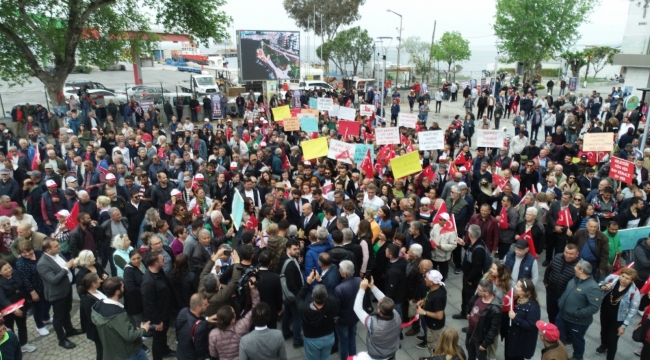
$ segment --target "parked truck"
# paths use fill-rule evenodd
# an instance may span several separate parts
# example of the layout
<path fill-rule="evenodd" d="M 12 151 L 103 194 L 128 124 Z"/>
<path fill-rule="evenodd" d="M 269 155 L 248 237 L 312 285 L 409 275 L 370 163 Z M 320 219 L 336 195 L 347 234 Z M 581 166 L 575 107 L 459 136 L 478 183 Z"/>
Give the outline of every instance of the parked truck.
<path fill-rule="evenodd" d="M 221 92 L 217 84 L 214 77 L 211 75 L 195 74 L 190 75 L 190 80 L 179 81 L 179 86 L 183 92 L 191 93 L 198 96 L 208 95 Z"/>

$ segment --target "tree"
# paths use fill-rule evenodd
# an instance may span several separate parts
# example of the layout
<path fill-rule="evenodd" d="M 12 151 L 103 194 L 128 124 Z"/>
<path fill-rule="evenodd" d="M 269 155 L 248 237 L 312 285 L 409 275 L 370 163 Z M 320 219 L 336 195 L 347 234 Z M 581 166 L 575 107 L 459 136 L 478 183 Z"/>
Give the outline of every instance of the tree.
<path fill-rule="evenodd" d="M 430 43 L 423 41 L 418 37 L 409 37 L 402 45 L 403 50 L 408 53 L 410 58 L 409 63 L 414 66 L 414 73 L 420 75 L 423 79 L 426 77 L 428 82 L 428 76 L 432 70 L 434 57 L 433 59 L 432 47 Z"/>
<path fill-rule="evenodd" d="M 365 29 L 363 30 L 358 26 L 339 32 L 334 39 L 323 44 L 317 48 L 317 55 L 323 47 L 323 60 L 331 60 L 340 71 L 344 74 L 345 63 L 351 63 L 353 67 L 353 75 L 357 75 L 358 66 L 369 61 L 372 57 L 373 51 L 373 40 Z"/>
<path fill-rule="evenodd" d="M 598 73 L 607 65 L 613 65 L 614 56 L 620 52 L 620 50 L 607 46 L 596 46 L 589 48 L 585 49 L 589 56 L 588 56 L 590 64 L 593 66 L 594 72 L 593 78 L 595 79 Z M 587 74 L 584 75 L 587 76 Z"/>
<path fill-rule="evenodd" d="M 580 69 L 588 63 L 584 52 L 580 51 L 568 51 L 568 50 L 559 55 L 560 58 L 566 61 L 570 68 L 572 72 L 572 77 L 579 77 L 579 73 Z"/>
<path fill-rule="evenodd" d="M 289 17 L 293 19 L 298 27 L 306 31 L 313 30 L 317 36 L 324 40 L 330 41 L 336 36 L 338 29 L 342 26 L 351 24 L 360 19 L 359 7 L 365 3 L 365 0 L 340 0 L 336 3 L 326 2 L 315 0 L 284 0 L 283 5 Z"/>
<path fill-rule="evenodd" d="M 145 9 L 153 13 L 153 18 L 169 33 L 190 33 L 196 42 L 207 45 L 210 39 L 220 43 L 228 38 L 227 29 L 232 19 L 219 9 L 226 0 L 205 0 L 199 4 L 191 0 L 75 0 L 3 0 L 0 4 L 0 61 L 0 77 L 12 85 L 28 80 L 31 73 L 43 82 L 53 106 L 59 104 L 58 97 L 66 79 L 76 65 L 77 60 L 82 64 L 108 65 L 117 59 L 128 59 L 133 51 L 149 51 L 157 38 L 149 29 L 149 15 L 145 14 Z M 50 60 L 54 68 L 51 72 L 44 69 L 40 59 Z"/>
<path fill-rule="evenodd" d="M 577 31 L 578 27 L 587 20 L 588 16 L 600 0 L 497 0 L 496 9 L 496 17 L 493 27 L 494 32 L 500 40 L 500 48 L 507 62 L 522 61 L 525 65 L 524 80 L 540 69 L 542 60 L 553 57 L 567 49 L 579 39 Z"/>
<path fill-rule="evenodd" d="M 447 74 L 451 72 L 452 63 L 457 63 L 469 60 L 471 56 L 471 52 L 469 48 L 469 41 L 463 39 L 460 33 L 456 31 L 451 32 L 445 32 L 437 43 L 431 49 L 432 53 L 431 58 L 440 59 L 448 64 Z"/>

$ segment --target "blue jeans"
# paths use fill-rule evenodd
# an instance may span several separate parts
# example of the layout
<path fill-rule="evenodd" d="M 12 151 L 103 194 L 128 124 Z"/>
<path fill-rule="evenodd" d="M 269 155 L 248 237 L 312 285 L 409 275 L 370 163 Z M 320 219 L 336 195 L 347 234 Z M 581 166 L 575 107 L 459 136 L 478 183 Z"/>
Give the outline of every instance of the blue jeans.
<path fill-rule="evenodd" d="M 137 354 L 132 357 L 125 359 L 126 360 L 148 360 L 148 358 L 144 350 L 142 349 L 140 349 L 140 350 Z"/>
<path fill-rule="evenodd" d="M 319 338 L 304 338 L 304 347 L 307 360 L 329 360 L 330 358 L 331 350 L 335 342 L 334 332 L 330 334 Z"/>
<path fill-rule="evenodd" d="M 350 356 L 356 355 L 356 335 L 357 323 L 353 324 L 355 325 L 350 326 L 340 325 L 336 325 L 336 330 L 339 340 L 339 353 L 340 359 L 346 359 Z"/>
<path fill-rule="evenodd" d="M 590 325 L 584 325 L 572 323 L 567 321 L 563 318 L 561 314 L 558 314 L 556 319 L 555 324 L 560 332 L 562 342 L 565 343 L 569 333 L 573 344 L 573 358 L 579 360 L 583 359 L 585 348 L 585 335 L 589 326 Z"/>
<path fill-rule="evenodd" d="M 291 330 L 290 329 L 291 324 L 290 323 L 291 317 L 293 317 L 292 331 L 293 331 L 293 345 L 299 345 L 303 343 L 303 340 L 301 334 L 301 330 L 302 326 L 300 314 L 298 308 L 296 301 L 288 305 L 285 305 L 284 311 L 282 315 L 282 330 L 284 337 L 288 336 Z"/>
<path fill-rule="evenodd" d="M 567 142 L 574 143 L 576 142 L 577 138 L 577 134 L 568 134 L 568 132 L 566 136 Z"/>
<path fill-rule="evenodd" d="M 39 120 L 39 125 L 40 129 L 43 134 L 48 135 L 48 123 L 46 122 L 40 122 Z"/>

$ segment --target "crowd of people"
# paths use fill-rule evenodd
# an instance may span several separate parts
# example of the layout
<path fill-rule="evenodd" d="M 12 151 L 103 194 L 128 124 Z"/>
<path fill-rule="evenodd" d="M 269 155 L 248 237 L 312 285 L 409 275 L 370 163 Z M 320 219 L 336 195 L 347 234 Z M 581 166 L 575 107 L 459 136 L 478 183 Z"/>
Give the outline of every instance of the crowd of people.
<path fill-rule="evenodd" d="M 39 335 L 47 336 L 53 328 L 60 348 L 74 349 L 74 337 L 83 334 L 95 344 L 97 359 L 162 359 L 287 359 L 285 340 L 290 339 L 310 360 L 327 359 L 337 351 L 341 359 L 393 359 L 404 336 L 417 336 L 417 348 L 427 350 L 431 359 L 462 360 L 495 359 L 498 353 L 511 360 L 535 357 L 538 340 L 543 346 L 541 359 L 569 359 L 567 347 L 573 346 L 572 359 L 590 358 L 595 353 L 615 360 L 619 338 L 638 328 L 641 359 L 650 359 L 650 284 L 650 234 L 629 251 L 622 251 L 618 231 L 647 225 L 648 216 L 650 149 L 639 150 L 643 108 L 625 112 L 615 105 L 618 95 L 560 96 L 554 100 L 550 93 L 540 101 L 533 87 L 524 87 L 525 95 L 499 85 L 478 95 L 478 115 L 473 114 L 472 88 L 463 92 L 465 112 L 444 129 L 428 119 L 428 102 L 418 82 L 408 98 L 411 107 L 422 99 L 416 129 L 399 127 L 401 144 L 377 146 L 374 129 L 398 125 L 400 94 L 392 91 L 391 121 L 379 116 L 357 116 L 360 134 L 340 134 L 336 117 L 320 112 L 319 133 L 289 132 L 266 115 L 267 106 L 308 107 L 310 97 L 332 97 L 334 104 L 350 107 L 377 99 L 369 91 L 303 91 L 300 100 L 274 95 L 269 104 L 251 94 L 239 117 L 194 122 L 179 109 L 142 111 L 134 100 L 116 113 L 71 107 L 66 116 L 35 121 L 30 108 L 20 109 L 26 121 L 16 123 L 18 133 L 0 123 L 0 309 L 23 305 L 4 314 L 0 324 L 0 349 L 3 360 L 22 359 L 22 353 L 37 350 L 28 337 L 27 316 L 32 316 Z M 374 144 L 374 160 L 304 158 L 301 143 L 318 136 L 363 145 Z M 489 129 L 492 118 L 508 117 L 514 101 L 514 130 L 501 148 L 470 148 L 476 126 Z M 636 162 L 635 177 L 629 185 L 608 178 L 608 162 L 613 155 Z M 614 151 L 596 155 L 582 151 L 583 135 L 592 132 L 612 132 Z M 396 180 L 389 160 L 417 150 L 423 170 Z M 468 322 L 459 330 L 447 324 L 448 281 L 461 281 L 462 307 L 452 318 Z M 444 150 L 419 151 L 416 133 L 421 131 L 444 131 Z M 600 347 L 585 350 L 585 335 L 597 313 L 600 318 Z M 446 83 L 434 96 L 438 113 L 442 101 L 456 101 L 458 84 Z M 356 351 L 357 326 L 366 327 L 365 352 Z M 79 328 L 72 326 L 73 291 L 79 296 Z M 244 199 L 242 223 L 234 223 L 239 210 L 233 204 L 238 196 Z M 537 293 L 543 285 L 546 293 L 546 322 Z M 536 144 L 537 130 L 544 124 L 545 142 Z M 168 331 L 173 326 L 177 344 L 169 344 Z M 459 332 L 467 332 L 465 343 L 459 345 Z M 142 339 L 153 339 L 149 348 Z"/>

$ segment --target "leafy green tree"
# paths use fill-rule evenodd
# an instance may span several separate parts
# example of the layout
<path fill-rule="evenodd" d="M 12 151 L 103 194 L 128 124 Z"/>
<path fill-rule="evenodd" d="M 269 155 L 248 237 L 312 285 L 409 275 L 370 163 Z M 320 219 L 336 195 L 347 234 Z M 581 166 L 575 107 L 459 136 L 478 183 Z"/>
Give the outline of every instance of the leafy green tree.
<path fill-rule="evenodd" d="M 403 42 L 402 47 L 405 52 L 409 54 L 410 60 L 409 62 L 414 66 L 414 73 L 428 80 L 429 75 L 432 71 L 433 67 L 433 55 L 431 43 L 423 41 L 418 37 L 409 37 Z"/>
<path fill-rule="evenodd" d="M 67 78 L 77 63 L 105 66 L 119 59 L 130 59 L 132 51 L 144 52 L 150 50 L 157 38 L 149 27 L 150 17 L 145 11 L 149 11 L 158 24 L 170 33 L 191 33 L 194 41 L 206 45 L 211 40 L 221 42 L 228 38 L 227 29 L 232 19 L 219 9 L 225 4 L 225 0 L 205 0 L 199 3 L 191 0 L 30 0 L 2 0 L 0 4 L 0 69 L 0 78 L 12 84 L 28 81 L 31 73 L 43 82 L 53 105 L 58 105 L 58 96 Z M 54 69 L 49 71 L 42 66 L 45 60 L 52 62 Z"/>
<path fill-rule="evenodd" d="M 430 58 L 442 60 L 448 64 L 447 74 L 451 72 L 452 63 L 459 63 L 470 59 L 471 55 L 471 52 L 469 48 L 469 41 L 462 38 L 460 32 L 454 31 L 452 32 L 445 32 L 440 39 L 431 49 L 432 54 Z"/>
<path fill-rule="evenodd" d="M 504 55 L 505 61 L 510 62 L 520 61 L 524 63 L 526 70 L 524 79 L 533 75 L 540 70 L 542 60 L 556 56 L 566 50 L 579 39 L 577 28 L 587 20 L 588 16 L 599 2 L 599 0 L 497 0 L 496 7 L 496 18 L 492 28 L 500 40 L 499 47 Z"/>
<path fill-rule="evenodd" d="M 353 75 L 356 75 L 359 65 L 368 62 L 372 58 L 373 48 L 373 39 L 369 36 L 368 31 L 357 26 L 340 32 L 332 40 L 325 43 L 317 48 L 317 55 L 320 56 L 318 53 L 323 47 L 323 61 L 328 60 L 332 61 L 342 74 L 345 74 L 344 69 L 346 63 L 351 63 L 353 70 Z"/>
<path fill-rule="evenodd" d="M 330 41 L 336 36 L 338 29 L 342 26 L 351 24 L 360 19 L 359 7 L 365 3 L 365 0 L 340 0 L 335 3 L 327 2 L 316 0 L 284 0 L 283 5 L 290 18 L 294 19 L 298 27 L 306 31 L 314 30 L 315 34 L 323 39 Z"/>
<path fill-rule="evenodd" d="M 581 51 L 570 51 L 568 50 L 559 55 L 560 58 L 566 61 L 570 68 L 572 72 L 572 77 L 579 77 L 579 73 L 580 69 L 588 63 L 585 53 Z"/>
<path fill-rule="evenodd" d="M 620 52 L 620 50 L 609 46 L 597 46 L 585 49 L 585 52 L 588 53 L 588 59 L 593 68 L 594 72 L 593 78 L 596 78 L 597 74 L 607 65 L 613 65 L 614 56 Z M 588 76 L 586 72 L 585 77 Z"/>

